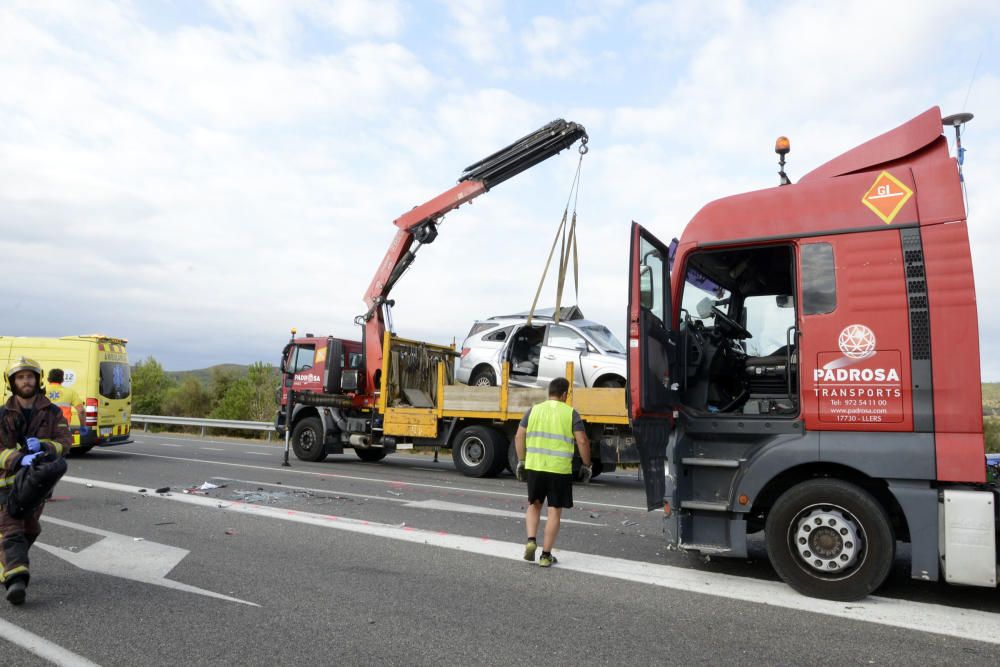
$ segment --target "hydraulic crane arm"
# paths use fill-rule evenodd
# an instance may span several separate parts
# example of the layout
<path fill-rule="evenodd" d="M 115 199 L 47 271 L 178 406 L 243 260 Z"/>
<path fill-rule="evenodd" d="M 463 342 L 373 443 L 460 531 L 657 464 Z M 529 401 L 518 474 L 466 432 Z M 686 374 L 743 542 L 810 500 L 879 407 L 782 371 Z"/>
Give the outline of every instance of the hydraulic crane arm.
<path fill-rule="evenodd" d="M 398 229 L 364 296 L 367 311 L 357 319 L 364 329 L 366 388 L 370 392 L 377 386 L 376 373 L 382 367 L 382 341 L 385 330 L 383 306 L 388 303 L 388 296 L 395 284 L 413 261 L 418 248 L 434 241 L 438 234 L 437 223 L 443 215 L 489 190 L 493 187 L 571 146 L 578 140 L 582 141 L 581 151 L 585 149 L 588 136 L 584 127 L 576 123 L 558 119 L 465 169 L 454 187 L 405 213 L 394 221 Z M 411 250 L 414 242 L 419 245 Z"/>

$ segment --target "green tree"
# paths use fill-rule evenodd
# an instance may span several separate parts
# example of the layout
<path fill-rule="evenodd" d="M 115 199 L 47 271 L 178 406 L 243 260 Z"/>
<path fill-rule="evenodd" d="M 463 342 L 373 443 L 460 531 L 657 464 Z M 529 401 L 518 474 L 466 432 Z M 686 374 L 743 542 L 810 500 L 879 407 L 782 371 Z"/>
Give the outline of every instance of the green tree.
<path fill-rule="evenodd" d="M 163 414 L 172 416 L 203 417 L 210 413 L 213 407 L 212 397 L 197 377 L 188 375 L 179 386 L 172 387 L 166 392 L 163 402 Z"/>
<path fill-rule="evenodd" d="M 210 415 L 213 418 L 250 421 L 271 421 L 277 409 L 276 393 L 279 381 L 279 376 L 274 366 L 264 362 L 257 362 L 250 365 L 247 375 L 233 382 L 227 389 L 224 395 Z"/>
<path fill-rule="evenodd" d="M 143 361 L 137 362 L 132 372 L 132 411 L 137 414 L 154 415 L 162 414 L 164 400 L 173 383 L 159 362 L 154 357 L 150 356 Z"/>
<path fill-rule="evenodd" d="M 211 409 L 214 410 L 222 400 L 231 386 L 237 382 L 241 377 L 239 372 L 235 369 L 216 366 L 211 369 L 211 377 L 209 385 L 209 391 L 211 399 Z"/>

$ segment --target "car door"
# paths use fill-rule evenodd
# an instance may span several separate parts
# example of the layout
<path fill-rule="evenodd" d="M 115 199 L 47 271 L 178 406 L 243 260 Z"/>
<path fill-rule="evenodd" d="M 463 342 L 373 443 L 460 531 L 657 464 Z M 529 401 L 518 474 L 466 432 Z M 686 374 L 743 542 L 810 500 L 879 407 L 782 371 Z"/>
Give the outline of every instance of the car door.
<path fill-rule="evenodd" d="M 574 385 L 583 386 L 582 373 L 582 356 L 586 353 L 588 346 L 586 341 L 581 334 L 568 326 L 553 324 L 547 327 L 545 342 L 542 347 L 540 355 L 538 379 L 539 386 L 547 386 L 552 379 L 565 376 L 567 362 L 574 362 Z"/>

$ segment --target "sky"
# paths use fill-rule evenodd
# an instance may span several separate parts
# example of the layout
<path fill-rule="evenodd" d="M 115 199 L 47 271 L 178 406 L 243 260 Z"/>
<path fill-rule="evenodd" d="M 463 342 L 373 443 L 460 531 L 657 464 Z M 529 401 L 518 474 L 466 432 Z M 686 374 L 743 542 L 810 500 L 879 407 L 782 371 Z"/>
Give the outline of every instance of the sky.
<path fill-rule="evenodd" d="M 777 184 L 774 139 L 783 134 L 792 140 L 787 169 L 792 181 L 832 157 L 938 104 L 944 113 L 974 112 L 963 139 L 985 381 L 1000 376 L 1000 248 L 1000 52 L 994 40 L 1000 9 L 996 0 L 800 2 L 577 0 L 573 2 L 334 0 L 81 1 L 8 0 L 0 4 L 0 243 L 8 277 L 0 335 L 52 336 L 98 332 L 128 338 L 132 362 L 152 355 L 171 371 L 261 360 L 276 363 L 290 330 L 357 338 L 363 295 L 394 234 L 393 219 L 454 185 L 463 168 L 557 117 L 586 125 L 590 150 L 583 160 L 577 212 L 581 273 L 579 294 L 567 300 L 625 337 L 628 225 L 634 219 L 667 241 L 708 201 Z M 528 309 L 566 203 L 579 155 L 567 150 L 446 216 L 437 241 L 423 248 L 393 293 L 395 330 L 404 337 L 459 344 L 475 320 Z M 550 277 L 540 302 L 550 307 L 556 294 Z"/>

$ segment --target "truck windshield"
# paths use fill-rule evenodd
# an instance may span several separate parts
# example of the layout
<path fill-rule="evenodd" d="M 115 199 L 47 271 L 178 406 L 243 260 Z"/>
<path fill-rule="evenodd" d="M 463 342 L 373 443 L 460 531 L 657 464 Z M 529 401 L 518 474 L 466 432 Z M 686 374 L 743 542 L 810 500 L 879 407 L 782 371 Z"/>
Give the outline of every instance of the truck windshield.
<path fill-rule="evenodd" d="M 114 400 L 128 398 L 131 392 L 130 368 L 126 362 L 100 362 L 100 372 L 99 389 L 102 397 Z"/>
<path fill-rule="evenodd" d="M 608 328 L 602 325 L 590 325 L 581 327 L 586 334 L 603 350 L 609 352 L 624 354 L 626 351 L 623 345 L 613 334 Z"/>

